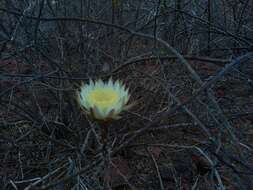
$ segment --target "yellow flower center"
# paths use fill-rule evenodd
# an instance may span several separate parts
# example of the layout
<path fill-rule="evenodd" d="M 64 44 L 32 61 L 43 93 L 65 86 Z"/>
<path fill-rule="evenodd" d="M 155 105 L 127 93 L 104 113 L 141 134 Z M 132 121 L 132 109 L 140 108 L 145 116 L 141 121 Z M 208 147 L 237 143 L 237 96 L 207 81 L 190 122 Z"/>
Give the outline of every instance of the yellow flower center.
<path fill-rule="evenodd" d="M 104 108 L 109 107 L 113 105 L 118 102 L 119 98 L 119 96 L 113 89 L 103 88 L 97 88 L 90 92 L 90 93 L 87 98 L 90 103 L 97 106 L 97 107 Z"/>

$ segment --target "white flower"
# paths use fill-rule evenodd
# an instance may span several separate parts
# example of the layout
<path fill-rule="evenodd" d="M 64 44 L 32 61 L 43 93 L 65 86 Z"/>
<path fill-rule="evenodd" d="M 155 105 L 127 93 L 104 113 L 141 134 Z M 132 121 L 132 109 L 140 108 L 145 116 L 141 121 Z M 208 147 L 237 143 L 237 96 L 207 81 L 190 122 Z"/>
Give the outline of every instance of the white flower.
<path fill-rule="evenodd" d="M 124 110 L 127 110 L 129 107 L 128 103 L 130 96 L 127 88 L 118 80 L 114 83 L 110 78 L 108 82 L 104 82 L 100 79 L 94 82 L 90 79 L 89 84 L 82 85 L 78 94 L 78 101 L 79 103 L 86 113 L 98 120 L 106 121 L 114 119 L 118 119 L 120 118 L 119 114 Z"/>

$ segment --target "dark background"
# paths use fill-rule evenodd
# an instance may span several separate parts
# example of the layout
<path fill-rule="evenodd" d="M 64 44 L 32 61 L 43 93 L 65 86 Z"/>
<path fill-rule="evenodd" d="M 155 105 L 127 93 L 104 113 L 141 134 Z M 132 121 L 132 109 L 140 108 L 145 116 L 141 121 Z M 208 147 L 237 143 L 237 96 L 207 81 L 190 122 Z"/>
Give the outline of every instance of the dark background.
<path fill-rule="evenodd" d="M 206 190 L 235 189 L 250 190 L 253 186 L 253 68 L 253 0 L 0 0 L 0 179 L 1 189 L 87 189 L 140 190 L 201 189 Z M 101 150 L 99 124 L 86 117 L 77 104 L 76 94 L 81 83 L 85 83 L 90 79 L 106 79 L 110 77 L 121 80 L 130 88 L 131 98 L 130 102 L 137 101 L 136 105 L 129 111 L 122 113 L 122 119 L 112 122 L 109 127 L 108 147 L 109 157 L 105 157 Z"/>

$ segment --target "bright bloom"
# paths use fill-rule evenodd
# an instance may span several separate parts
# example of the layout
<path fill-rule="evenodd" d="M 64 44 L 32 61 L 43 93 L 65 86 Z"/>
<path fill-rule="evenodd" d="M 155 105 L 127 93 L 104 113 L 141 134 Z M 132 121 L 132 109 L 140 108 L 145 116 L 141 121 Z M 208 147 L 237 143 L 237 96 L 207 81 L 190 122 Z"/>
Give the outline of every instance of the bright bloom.
<path fill-rule="evenodd" d="M 129 107 L 128 103 L 130 96 L 127 88 L 119 81 L 114 82 L 110 78 L 108 82 L 104 82 L 100 79 L 94 82 L 90 79 L 89 84 L 82 85 L 78 94 L 78 99 L 79 103 L 85 112 L 97 120 L 107 121 L 114 119 L 119 119 L 120 117 L 119 115 L 123 110 L 127 110 Z"/>

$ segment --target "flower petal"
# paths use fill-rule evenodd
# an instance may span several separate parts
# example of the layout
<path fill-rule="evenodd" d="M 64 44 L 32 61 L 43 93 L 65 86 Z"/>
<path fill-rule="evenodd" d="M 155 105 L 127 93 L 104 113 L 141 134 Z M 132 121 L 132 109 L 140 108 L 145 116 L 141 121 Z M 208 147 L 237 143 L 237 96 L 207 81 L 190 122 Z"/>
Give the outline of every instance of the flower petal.
<path fill-rule="evenodd" d="M 120 118 L 119 114 L 124 110 L 128 109 L 128 102 L 130 97 L 129 90 L 119 79 L 114 82 L 111 77 L 107 82 L 104 82 L 100 79 L 94 82 L 91 78 L 89 81 L 89 84 L 82 84 L 80 90 L 77 95 L 78 102 L 83 109 L 92 117 L 96 119 L 101 120 L 118 119 Z"/>

